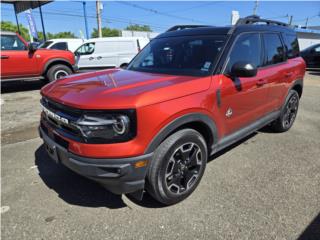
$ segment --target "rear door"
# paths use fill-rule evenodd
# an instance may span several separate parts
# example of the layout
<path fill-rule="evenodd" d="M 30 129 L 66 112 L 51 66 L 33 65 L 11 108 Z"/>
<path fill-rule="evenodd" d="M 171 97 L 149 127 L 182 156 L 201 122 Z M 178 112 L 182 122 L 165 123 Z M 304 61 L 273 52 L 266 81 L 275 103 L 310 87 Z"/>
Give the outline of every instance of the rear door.
<path fill-rule="evenodd" d="M 266 112 L 271 112 L 277 110 L 282 105 L 283 99 L 286 94 L 286 84 L 292 80 L 291 78 L 294 77 L 294 64 L 290 64 L 286 56 L 285 52 L 285 47 L 282 41 L 279 33 L 264 33 L 263 38 L 265 54 L 263 66 L 261 71 L 263 72 L 264 78 L 268 87 L 267 105 Z"/>
<path fill-rule="evenodd" d="M 261 71 L 263 52 L 261 37 L 260 33 L 244 33 L 239 35 L 232 47 L 227 58 L 227 62 L 225 67 L 224 74 L 220 76 L 219 83 L 221 99 L 221 104 L 219 110 L 222 118 L 225 119 L 225 133 L 229 134 L 239 129 L 244 126 L 248 125 L 264 115 L 266 106 L 267 96 L 267 88 L 264 82 L 264 73 Z M 245 61 L 253 64 L 258 67 L 258 71 L 255 77 L 242 78 L 234 77 L 228 77 L 228 72 L 230 72 L 232 66 L 238 61 Z"/>
<path fill-rule="evenodd" d="M 31 76 L 35 76 L 39 75 L 39 68 L 37 64 L 39 58 L 36 51 L 32 53 L 27 50 L 27 47 L 21 39 L 16 35 L 1 35 L 1 78 L 11 78 L 27 76 L 27 77 Z"/>

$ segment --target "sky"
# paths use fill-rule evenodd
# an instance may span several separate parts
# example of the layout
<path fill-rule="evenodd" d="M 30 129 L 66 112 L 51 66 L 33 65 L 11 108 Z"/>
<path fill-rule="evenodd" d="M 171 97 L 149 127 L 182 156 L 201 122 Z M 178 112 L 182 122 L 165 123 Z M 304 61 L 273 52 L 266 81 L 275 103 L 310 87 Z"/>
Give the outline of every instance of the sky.
<path fill-rule="evenodd" d="M 102 16 L 102 26 L 107 27 L 123 29 L 130 24 L 145 24 L 150 26 L 153 31 L 158 32 L 162 32 L 174 25 L 183 24 L 201 24 L 221 26 L 222 25 L 229 25 L 231 20 L 231 11 L 235 10 L 239 11 L 241 17 L 252 15 L 255 1 L 154 1 L 102 1 L 103 5 Z M 308 26 L 320 26 L 320 1 L 258 1 L 257 14 L 262 17 L 281 21 L 288 22 L 288 15 L 293 17 L 293 24 L 305 26 L 306 18 L 309 17 Z M 80 31 L 85 32 L 85 27 L 83 15 L 83 6 L 82 1 L 55 1 L 42 7 L 46 31 L 53 33 L 63 31 L 70 31 L 80 37 Z M 95 16 L 95 1 L 87 1 L 86 6 L 88 18 L 89 33 L 98 25 Z M 15 22 L 13 7 L 10 5 L 1 3 L 1 20 Z M 41 24 L 39 10 L 35 9 L 33 13 L 38 31 L 41 31 Z M 18 15 L 19 22 L 27 26 L 26 16 L 23 12 Z"/>

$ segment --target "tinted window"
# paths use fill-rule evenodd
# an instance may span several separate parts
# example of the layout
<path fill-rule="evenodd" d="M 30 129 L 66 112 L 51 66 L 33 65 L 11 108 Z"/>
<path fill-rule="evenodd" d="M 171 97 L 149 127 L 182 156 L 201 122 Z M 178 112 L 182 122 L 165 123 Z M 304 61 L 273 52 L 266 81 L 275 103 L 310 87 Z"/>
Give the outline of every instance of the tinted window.
<path fill-rule="evenodd" d="M 216 59 L 222 48 L 225 42 L 225 36 L 185 36 L 181 37 L 176 37 L 160 38 L 152 40 L 137 56 L 128 67 L 129 70 L 157 73 L 163 73 L 175 75 L 181 75 L 204 76 L 209 74 L 215 63 Z"/>
<path fill-rule="evenodd" d="M 54 42 L 52 41 L 47 41 L 45 42 L 40 45 L 39 44 L 39 48 L 46 48 Z"/>
<path fill-rule="evenodd" d="M 51 46 L 50 49 L 64 50 L 68 50 L 68 46 L 66 42 L 58 42 L 60 43 L 56 43 Z"/>
<path fill-rule="evenodd" d="M 292 35 L 286 34 L 285 36 L 285 40 L 287 51 L 287 58 L 289 59 L 294 58 L 299 56 L 299 46 L 298 42 L 297 37 L 296 35 Z"/>
<path fill-rule="evenodd" d="M 316 53 L 320 53 L 320 46 L 319 46 L 314 49 Z"/>
<path fill-rule="evenodd" d="M 76 54 L 81 55 L 88 55 L 93 53 L 95 49 L 95 43 L 88 43 L 84 44 L 81 46 L 76 50 Z"/>
<path fill-rule="evenodd" d="M 25 44 L 15 35 L 1 35 L 1 50 L 25 50 L 26 48 Z"/>
<path fill-rule="evenodd" d="M 278 34 L 268 33 L 269 34 L 264 34 L 265 55 L 265 65 L 270 65 L 279 63 L 285 61 L 284 49 L 282 43 Z"/>
<path fill-rule="evenodd" d="M 262 53 L 261 48 L 261 43 L 260 34 L 253 34 L 249 33 L 251 34 L 246 34 L 240 35 L 240 36 L 236 41 L 233 47 L 227 60 L 228 61 L 226 69 L 226 72 L 230 72 L 231 68 L 236 62 L 243 61 L 249 62 L 253 64 L 258 67 L 262 66 L 261 53 Z"/>

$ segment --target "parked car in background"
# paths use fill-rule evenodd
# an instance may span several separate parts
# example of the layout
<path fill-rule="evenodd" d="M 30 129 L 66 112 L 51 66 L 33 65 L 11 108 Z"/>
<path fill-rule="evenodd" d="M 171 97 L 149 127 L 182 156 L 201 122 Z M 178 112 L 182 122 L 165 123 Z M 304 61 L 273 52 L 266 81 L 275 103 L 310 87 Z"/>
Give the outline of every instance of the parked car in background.
<path fill-rule="evenodd" d="M 126 67 L 132 59 L 144 46 L 148 44 L 149 39 L 144 37 L 109 37 L 107 38 L 102 38 L 90 39 L 76 50 L 75 53 L 77 61 L 77 65 L 79 69 L 92 69 L 107 68 L 122 67 Z"/>
<path fill-rule="evenodd" d="M 22 79 L 38 79 L 40 78 L 45 80 L 52 81 L 71 74 L 74 72 L 76 67 L 74 54 L 69 51 L 54 50 L 48 49 L 37 49 L 37 44 L 33 43 L 28 44 L 19 34 L 11 32 L 1 32 L 1 81 L 17 80 Z"/>
<path fill-rule="evenodd" d="M 320 44 L 316 44 L 316 45 L 311 46 L 307 48 L 302 51 L 301 50 L 301 55 L 305 61 L 308 68 L 319 68 L 320 70 Z"/>
<path fill-rule="evenodd" d="M 286 132 L 292 127 L 297 115 L 299 103 L 303 90 L 303 80 L 305 72 L 305 62 L 299 55 L 298 39 L 294 30 L 283 23 L 258 18 L 254 16 L 239 20 L 233 27 L 187 26 L 176 26 L 152 40 L 131 62 L 126 69 L 112 69 L 76 75 L 49 84 L 41 90 L 42 98 L 41 102 L 43 109 L 39 131 L 49 155 L 54 161 L 65 165 L 76 172 L 101 184 L 113 193 L 132 193 L 140 199 L 145 188 L 155 199 L 167 205 L 176 203 L 186 198 L 195 190 L 203 175 L 209 156 L 229 146 L 265 126 L 275 132 Z"/>
<path fill-rule="evenodd" d="M 53 49 L 60 50 L 68 50 L 72 52 L 74 52 L 86 41 L 82 39 L 50 39 L 40 45 L 39 44 L 39 48 Z"/>

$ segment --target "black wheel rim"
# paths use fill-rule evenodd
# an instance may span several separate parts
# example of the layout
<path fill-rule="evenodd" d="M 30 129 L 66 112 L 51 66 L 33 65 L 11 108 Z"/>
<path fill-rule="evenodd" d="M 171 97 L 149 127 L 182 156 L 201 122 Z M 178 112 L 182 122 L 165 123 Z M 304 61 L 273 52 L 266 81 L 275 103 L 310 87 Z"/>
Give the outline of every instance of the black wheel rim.
<path fill-rule="evenodd" d="M 285 108 L 285 112 L 283 118 L 283 126 L 286 128 L 290 128 L 293 123 L 296 117 L 297 112 L 298 108 L 298 101 L 299 101 L 297 96 L 292 96 L 288 102 Z"/>
<path fill-rule="evenodd" d="M 200 147 L 197 144 L 189 142 L 191 143 L 186 143 L 177 148 L 171 156 L 167 165 L 165 175 L 165 179 L 166 185 L 169 191 L 175 194 L 182 194 L 193 186 L 198 181 L 199 175 L 203 162 L 203 154 Z"/>

